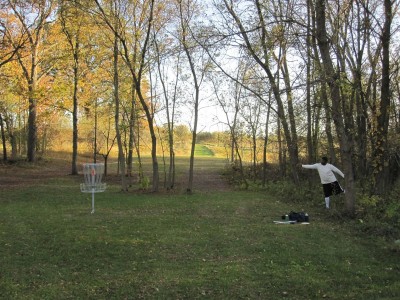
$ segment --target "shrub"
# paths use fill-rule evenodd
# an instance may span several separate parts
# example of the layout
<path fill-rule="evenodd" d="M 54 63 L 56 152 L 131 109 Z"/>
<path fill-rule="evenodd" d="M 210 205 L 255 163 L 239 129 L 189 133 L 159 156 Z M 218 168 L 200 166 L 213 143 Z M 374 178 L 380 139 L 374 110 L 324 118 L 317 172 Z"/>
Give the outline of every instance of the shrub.
<path fill-rule="evenodd" d="M 149 177 L 145 176 L 140 180 L 140 187 L 142 190 L 146 190 L 148 189 L 150 185 L 150 181 Z"/>
<path fill-rule="evenodd" d="M 399 203 L 400 195 L 400 180 L 397 180 L 392 189 L 389 193 L 386 200 L 387 206 L 386 204 L 385 211 L 385 218 L 386 218 L 395 225 L 400 228 L 400 201 Z"/>
<path fill-rule="evenodd" d="M 357 209 L 358 219 L 362 220 L 362 230 L 374 235 L 395 238 L 400 234 L 400 205 L 399 201 L 400 193 L 400 180 L 398 180 L 393 185 L 390 192 L 385 195 L 368 195 L 364 193 L 359 193 L 357 196 Z"/>
<path fill-rule="evenodd" d="M 280 180 L 282 181 L 271 181 L 267 182 L 265 189 L 267 192 L 279 198 L 283 201 L 290 203 L 306 203 L 310 205 L 318 205 L 321 201 L 321 190 L 309 185 L 305 182 L 301 182 L 298 186 L 291 181 Z"/>

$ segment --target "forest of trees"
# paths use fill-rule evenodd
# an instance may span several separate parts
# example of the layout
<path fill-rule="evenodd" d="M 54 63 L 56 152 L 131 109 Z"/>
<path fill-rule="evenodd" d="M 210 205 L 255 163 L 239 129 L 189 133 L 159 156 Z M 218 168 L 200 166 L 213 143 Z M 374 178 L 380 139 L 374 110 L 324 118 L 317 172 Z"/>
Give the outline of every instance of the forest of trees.
<path fill-rule="evenodd" d="M 48 148 L 61 150 L 67 135 L 71 140 L 66 144 L 71 154 L 71 174 L 78 174 L 77 154 L 89 151 L 107 156 L 114 145 L 117 149 L 123 191 L 127 190 L 126 175 L 132 173 L 133 156 L 140 156 L 140 143 L 146 143 L 152 158 L 152 190 L 159 190 L 159 157 L 161 144 L 169 159 L 168 181 L 167 188 L 173 188 L 175 148 L 182 135 L 176 132 L 188 121 L 190 160 L 187 191 L 191 193 L 193 182 L 194 150 L 200 129 L 201 109 L 208 105 L 218 106 L 220 112 L 214 121 L 224 124 L 230 145 L 230 159 L 242 165 L 241 148 L 245 146 L 252 148 L 254 169 L 258 163 L 265 169 L 268 163 L 276 163 L 294 184 L 301 181 L 299 163 L 318 161 L 323 154 L 343 170 L 345 177 L 345 203 L 348 214 L 354 214 L 356 199 L 356 183 L 361 185 L 371 194 L 383 195 L 395 182 L 400 168 L 400 81 L 399 2 L 393 0 L 136 0 L 0 0 L 0 118 L 3 161 L 14 160 L 22 157 L 33 163 Z M 276 162 L 267 160 L 271 138 L 276 142 Z M 263 153 L 261 162 L 255 153 Z"/>

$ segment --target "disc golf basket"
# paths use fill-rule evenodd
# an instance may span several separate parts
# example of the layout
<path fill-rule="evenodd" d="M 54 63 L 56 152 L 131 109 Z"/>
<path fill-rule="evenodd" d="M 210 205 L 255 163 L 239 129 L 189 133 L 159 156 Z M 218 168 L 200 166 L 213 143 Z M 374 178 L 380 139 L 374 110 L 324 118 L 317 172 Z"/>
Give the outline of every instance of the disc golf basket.
<path fill-rule="evenodd" d="M 92 209 L 91 213 L 93 214 L 95 210 L 94 207 L 94 193 L 104 192 L 106 188 L 107 184 L 101 182 L 103 176 L 104 170 L 104 163 L 87 163 L 83 164 L 83 168 L 84 180 L 86 182 L 80 184 L 81 191 L 84 193 L 92 193 Z"/>

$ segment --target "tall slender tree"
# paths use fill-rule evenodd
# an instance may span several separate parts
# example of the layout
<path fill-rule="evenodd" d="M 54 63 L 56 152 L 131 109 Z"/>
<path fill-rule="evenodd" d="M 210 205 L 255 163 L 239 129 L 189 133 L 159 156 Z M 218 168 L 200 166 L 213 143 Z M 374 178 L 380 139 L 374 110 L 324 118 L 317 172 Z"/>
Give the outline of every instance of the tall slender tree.
<path fill-rule="evenodd" d="M 382 27 L 382 32 L 380 37 L 382 45 L 382 73 L 381 92 L 380 90 L 381 97 L 377 117 L 377 136 L 374 157 L 376 162 L 375 173 L 376 191 L 381 194 L 385 192 L 388 181 L 389 183 L 388 144 L 389 114 L 391 93 L 390 84 L 390 52 L 391 30 L 391 26 L 393 18 L 392 6 L 394 5 L 395 1 L 391 0 L 384 0 L 384 23 Z"/>
<path fill-rule="evenodd" d="M 178 0 L 178 4 L 180 25 L 180 41 L 189 64 L 194 86 L 194 103 L 193 112 L 194 116 L 192 132 L 192 138 L 190 156 L 187 192 L 191 193 L 193 189 L 194 163 L 194 158 L 197 135 L 197 131 L 199 115 L 200 86 L 205 74 L 203 70 L 197 71 L 194 59 L 194 50 L 193 41 L 191 38 L 191 33 L 190 24 L 196 10 L 196 1 L 188 0 Z"/>
<path fill-rule="evenodd" d="M 73 59 L 73 97 L 72 122 L 73 126 L 72 143 L 72 151 L 71 174 L 76 176 L 78 173 L 77 165 L 78 145 L 78 91 L 80 75 L 79 74 L 80 56 L 81 52 L 82 28 L 84 17 L 81 11 L 74 2 L 62 0 L 64 1 L 60 1 L 60 17 L 63 33 L 65 34 Z"/>
<path fill-rule="evenodd" d="M 120 171 L 121 183 L 121 187 L 123 191 L 127 191 L 127 186 L 125 170 L 125 157 L 120 128 L 120 98 L 119 89 L 120 91 L 119 70 L 118 64 L 119 60 L 119 41 L 118 37 L 120 17 L 119 7 L 117 7 L 115 3 L 113 3 L 111 9 L 115 18 L 114 28 L 116 29 L 114 32 L 113 58 L 113 96 L 115 108 L 115 127 L 118 149 L 118 163 Z"/>
<path fill-rule="evenodd" d="M 343 100 L 340 91 L 340 72 L 334 68 L 330 50 L 329 41 L 327 36 L 326 23 L 326 0 L 317 0 L 316 5 L 316 33 L 319 49 L 324 66 L 323 71 L 330 91 L 330 95 L 332 102 L 332 115 L 339 141 L 341 155 L 346 181 L 345 179 L 346 199 L 346 208 L 347 212 L 350 216 L 354 216 L 355 212 L 355 197 L 354 182 L 353 167 L 351 143 L 351 139 L 348 132 L 346 132 L 342 110 Z"/>

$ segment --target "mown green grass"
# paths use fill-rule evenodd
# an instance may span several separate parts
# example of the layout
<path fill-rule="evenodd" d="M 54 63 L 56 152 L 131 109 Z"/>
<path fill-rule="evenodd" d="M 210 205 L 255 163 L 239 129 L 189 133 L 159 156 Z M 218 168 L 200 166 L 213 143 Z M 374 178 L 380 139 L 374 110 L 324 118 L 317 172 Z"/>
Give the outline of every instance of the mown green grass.
<path fill-rule="evenodd" d="M 80 192 L 77 178 L 72 177 L 48 182 L 42 185 L 1 193 L 0 211 L 0 298 L 5 299 L 257 299 L 394 299 L 400 298 L 399 265 L 399 254 L 390 250 L 384 241 L 376 237 L 361 236 L 354 228 L 350 221 L 338 224 L 329 219 L 326 212 L 315 208 L 309 212 L 311 217 L 311 225 L 276 225 L 271 221 L 280 219 L 281 214 L 294 208 L 262 192 L 247 192 L 243 191 L 199 193 L 190 196 L 182 194 L 122 193 L 117 186 L 110 186 L 108 190 L 95 196 L 96 213 L 91 214 L 91 196 Z"/>
<path fill-rule="evenodd" d="M 200 144 L 196 144 L 195 151 L 195 156 L 197 157 L 201 157 L 206 156 L 211 157 L 215 155 L 213 151 L 208 147 L 205 145 Z"/>

